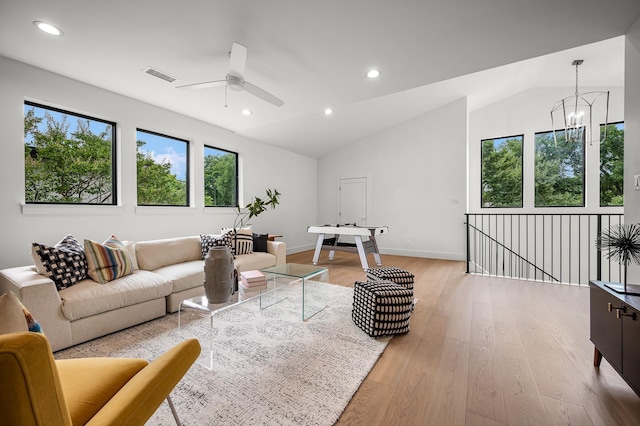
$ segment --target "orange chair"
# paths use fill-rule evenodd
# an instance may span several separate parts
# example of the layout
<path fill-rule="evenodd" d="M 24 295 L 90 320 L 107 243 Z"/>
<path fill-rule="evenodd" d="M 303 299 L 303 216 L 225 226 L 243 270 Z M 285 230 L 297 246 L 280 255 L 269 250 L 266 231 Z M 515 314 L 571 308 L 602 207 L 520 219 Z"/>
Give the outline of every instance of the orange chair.
<path fill-rule="evenodd" d="M 186 373 L 197 358 L 201 349 L 197 339 L 185 340 L 150 363 L 143 359 L 121 358 L 90 358 L 55 360 L 46 337 L 41 334 L 28 332 L 0 334 L 0 425 L 40 425 L 44 426 L 73 425 L 144 425 L 166 398 L 176 421 L 180 425 L 169 394 Z"/>

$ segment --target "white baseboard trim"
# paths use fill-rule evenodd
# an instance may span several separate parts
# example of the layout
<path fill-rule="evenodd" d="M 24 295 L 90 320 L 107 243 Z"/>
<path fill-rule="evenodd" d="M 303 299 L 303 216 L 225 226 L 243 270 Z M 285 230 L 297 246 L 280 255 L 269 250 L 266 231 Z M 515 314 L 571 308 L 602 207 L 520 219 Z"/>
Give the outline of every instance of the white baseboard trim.
<path fill-rule="evenodd" d="M 294 247 L 287 247 L 287 254 L 293 254 L 305 251 L 311 250 L 315 250 L 315 244 L 307 244 L 309 245 L 305 245 Z"/>
<path fill-rule="evenodd" d="M 446 260 L 465 261 L 466 255 L 463 253 L 435 252 L 416 250 L 380 248 L 380 253 L 383 255 L 387 254 L 392 255 L 425 258 L 429 258 Z M 287 254 L 292 254 L 311 250 L 315 250 L 315 244 L 309 244 L 293 247 L 287 247 Z"/>
<path fill-rule="evenodd" d="M 395 255 L 402 256 L 412 257 L 427 258 L 447 260 L 464 261 L 466 260 L 466 254 L 462 253 L 439 252 L 435 252 L 418 250 L 396 249 L 380 249 L 381 254 Z"/>

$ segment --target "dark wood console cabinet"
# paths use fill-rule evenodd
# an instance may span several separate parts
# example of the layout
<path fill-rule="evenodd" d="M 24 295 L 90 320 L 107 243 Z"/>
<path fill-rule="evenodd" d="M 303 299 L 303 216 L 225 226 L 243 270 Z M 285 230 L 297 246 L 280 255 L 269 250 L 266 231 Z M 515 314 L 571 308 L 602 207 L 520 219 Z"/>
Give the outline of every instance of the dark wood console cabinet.
<path fill-rule="evenodd" d="M 590 323 L 591 341 L 595 344 L 594 357 L 594 366 L 598 367 L 603 355 L 640 397 L 640 297 L 616 293 L 605 286 L 606 282 L 598 281 L 590 281 Z"/>

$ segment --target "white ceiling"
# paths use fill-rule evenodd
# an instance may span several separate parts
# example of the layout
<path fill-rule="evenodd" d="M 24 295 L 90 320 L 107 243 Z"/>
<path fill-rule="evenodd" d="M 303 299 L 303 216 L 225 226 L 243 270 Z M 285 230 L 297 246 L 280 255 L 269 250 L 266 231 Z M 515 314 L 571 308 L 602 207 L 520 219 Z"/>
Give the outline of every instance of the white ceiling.
<path fill-rule="evenodd" d="M 640 17 L 640 0 L 401 0 L 327 0 L 312 2 L 300 0 L 154 1 L 111 0 L 107 1 L 81 0 L 0 0 L 0 55 L 23 62 L 220 126 L 245 136 L 315 158 L 464 96 L 468 96 L 471 110 L 533 87 L 573 86 L 574 77 L 573 59 L 586 59 L 580 70 L 580 86 L 623 86 L 624 74 L 624 38 L 619 37 Z M 245 78 L 286 101 L 284 106 L 278 108 L 243 92 L 229 92 L 226 108 L 224 87 L 196 90 L 175 89 L 180 85 L 223 79 L 228 71 L 228 53 L 234 41 L 249 47 Z M 64 37 L 56 38 L 44 34 L 31 25 L 34 20 L 48 21 L 64 30 Z M 171 84 L 142 72 L 150 66 L 178 79 Z M 368 80 L 364 74 L 371 66 L 382 70 L 378 80 Z M 248 118 L 239 113 L 244 107 L 254 111 Z M 331 106 L 335 114 L 327 117 L 322 112 Z"/>

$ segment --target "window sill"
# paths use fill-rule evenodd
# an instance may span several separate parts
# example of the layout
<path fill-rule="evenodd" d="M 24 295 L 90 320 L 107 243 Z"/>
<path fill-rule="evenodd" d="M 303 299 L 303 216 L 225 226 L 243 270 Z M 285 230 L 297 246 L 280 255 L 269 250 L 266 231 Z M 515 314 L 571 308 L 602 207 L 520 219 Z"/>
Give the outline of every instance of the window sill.
<path fill-rule="evenodd" d="M 64 205 L 42 204 L 21 204 L 21 211 L 24 216 L 64 216 L 111 215 L 122 215 L 124 212 L 124 206 L 102 205 Z"/>
<path fill-rule="evenodd" d="M 204 207 L 203 210 L 203 214 L 208 215 L 217 215 L 232 216 L 236 216 L 237 212 L 237 208 L 235 207 L 213 207 L 209 206 L 211 207 Z"/>
<path fill-rule="evenodd" d="M 135 213 L 139 215 L 169 215 L 182 214 L 180 215 L 189 214 L 196 214 L 196 210 L 194 207 L 184 206 L 135 206 Z"/>

